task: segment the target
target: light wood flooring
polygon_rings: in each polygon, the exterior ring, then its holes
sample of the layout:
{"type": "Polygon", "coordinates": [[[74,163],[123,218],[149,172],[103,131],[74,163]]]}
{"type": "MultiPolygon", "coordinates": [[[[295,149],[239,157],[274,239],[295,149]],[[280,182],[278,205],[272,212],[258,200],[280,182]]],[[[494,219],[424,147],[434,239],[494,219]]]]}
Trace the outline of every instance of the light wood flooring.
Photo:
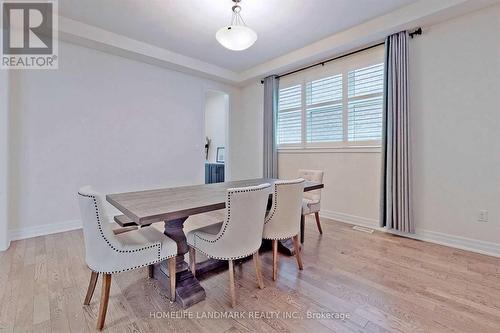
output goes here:
{"type": "MultiPolygon", "coordinates": [[[[233,310],[229,307],[228,275],[226,271],[205,277],[201,282],[207,293],[206,300],[190,308],[187,313],[193,319],[155,318],[150,315],[158,311],[164,314],[179,310],[175,304],[170,304],[166,295],[155,280],[148,279],[147,268],[113,276],[110,301],[104,332],[275,332],[469,332],[473,333],[500,332],[500,259],[377,232],[370,234],[352,230],[350,225],[322,219],[324,235],[319,236],[313,219],[308,218],[303,253],[304,271],[298,272],[294,257],[280,256],[277,281],[272,283],[272,252],[263,253],[261,258],[265,287],[262,291],[257,287],[252,260],[235,266],[238,304],[233,310]],[[306,317],[308,311],[318,314],[347,313],[350,319],[284,319],[283,314],[306,317]],[[221,313],[225,311],[241,312],[245,318],[210,319],[196,318],[209,313],[221,313]],[[270,317],[272,312],[279,312],[280,318],[248,318],[250,311],[268,311],[261,314],[270,317]]],[[[12,242],[10,250],[0,253],[0,332],[94,332],[100,292],[100,279],[90,306],[82,306],[90,273],[84,262],[83,231],[79,230],[12,242]]],[[[212,216],[197,216],[198,221],[218,219],[212,216]]]]}

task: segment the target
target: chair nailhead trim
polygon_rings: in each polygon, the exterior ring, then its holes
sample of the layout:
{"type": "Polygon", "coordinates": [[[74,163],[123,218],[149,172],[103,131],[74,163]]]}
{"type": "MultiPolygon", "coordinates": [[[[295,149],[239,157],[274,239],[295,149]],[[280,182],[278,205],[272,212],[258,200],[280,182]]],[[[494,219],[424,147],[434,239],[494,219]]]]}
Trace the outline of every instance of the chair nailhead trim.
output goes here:
{"type": "Polygon", "coordinates": [[[201,240],[211,243],[214,243],[220,239],[224,234],[230,221],[231,211],[231,195],[234,193],[243,193],[257,191],[263,190],[267,188],[268,187],[255,187],[255,188],[239,190],[234,190],[228,191],[227,196],[226,204],[227,210],[227,217],[223,224],[222,229],[222,231],[218,234],[217,238],[213,240],[209,240],[202,237],[195,233],[195,236],[201,240]]]}
{"type": "Polygon", "coordinates": [[[302,180],[282,181],[278,181],[274,183],[274,194],[272,207],[272,211],[271,211],[266,219],[265,224],[267,224],[272,218],[276,212],[276,208],[278,205],[278,196],[277,192],[278,186],[287,185],[293,185],[298,184],[304,182],[303,178],[302,180]]]}
{"type": "Polygon", "coordinates": [[[227,257],[229,258],[212,256],[199,249],[196,245],[196,240],[199,239],[206,242],[210,243],[214,243],[218,241],[222,237],[226,231],[230,221],[231,211],[231,197],[233,193],[242,193],[265,190],[268,186],[265,187],[257,186],[249,189],[234,190],[228,191],[227,196],[226,204],[227,210],[227,217],[223,224],[222,229],[217,236],[217,238],[213,240],[209,240],[200,236],[195,232],[194,237],[194,244],[188,244],[208,257],[215,259],[227,260],[231,260],[243,258],[247,257],[253,254],[255,252],[249,253],[251,254],[235,257],[227,257]]]}
{"type": "Polygon", "coordinates": [[[206,256],[213,259],[224,260],[234,260],[248,257],[248,256],[252,255],[258,251],[258,249],[251,253],[239,256],[227,257],[221,257],[213,256],[208,254],[202,250],[193,245],[188,243],[188,245],[194,248],[198,251],[202,253],[206,256]]]}
{"type": "Polygon", "coordinates": [[[96,218],[98,227],[100,234],[110,248],[119,253],[134,253],[142,251],[149,249],[157,248],[157,252],[158,258],[157,260],[150,263],[138,266],[133,267],[118,271],[106,272],[98,272],[101,273],[112,274],[127,271],[146,266],[153,264],[172,257],[176,256],[176,254],[169,257],[161,258],[161,243],[158,243],[151,245],[146,246],[142,248],[131,250],[121,250],[114,247],[104,234],[100,218],[99,211],[99,206],[98,208],[96,197],[92,195],[83,194],[79,192],[77,193],[83,197],[87,197],[92,199],[96,212],[96,218]]]}
{"type": "Polygon", "coordinates": [[[286,235],[288,236],[273,237],[271,238],[267,237],[263,237],[263,239],[268,240],[284,240],[289,239],[295,236],[298,236],[296,235],[288,235],[290,236],[286,235]]]}
{"type": "Polygon", "coordinates": [[[146,264],[140,265],[122,270],[116,271],[101,271],[95,270],[89,267],[91,270],[97,273],[106,274],[115,274],[132,270],[148,266],[158,263],[171,258],[176,257],[176,255],[172,255],[170,256],[164,257],[146,264]]]}

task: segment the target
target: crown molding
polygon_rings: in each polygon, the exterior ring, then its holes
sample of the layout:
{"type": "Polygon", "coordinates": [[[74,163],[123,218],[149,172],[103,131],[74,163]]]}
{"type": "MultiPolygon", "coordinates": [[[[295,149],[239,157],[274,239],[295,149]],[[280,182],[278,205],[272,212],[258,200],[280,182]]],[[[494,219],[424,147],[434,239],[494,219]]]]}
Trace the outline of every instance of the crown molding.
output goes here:
{"type": "Polygon", "coordinates": [[[330,36],[284,55],[258,65],[241,72],[236,72],[190,57],[159,47],[61,16],[59,16],[59,38],[64,41],[84,46],[158,66],[241,87],[254,80],[273,74],[286,72],[296,68],[382,41],[386,36],[399,31],[419,26],[426,27],[489,6],[500,3],[500,0],[421,0],[412,4],[330,36]]]}
{"type": "Polygon", "coordinates": [[[240,75],[230,70],[162,48],[93,26],[61,16],[59,16],[59,38],[64,41],[133,59],[154,65],[220,81],[224,83],[234,84],[240,81],[240,75]]]}

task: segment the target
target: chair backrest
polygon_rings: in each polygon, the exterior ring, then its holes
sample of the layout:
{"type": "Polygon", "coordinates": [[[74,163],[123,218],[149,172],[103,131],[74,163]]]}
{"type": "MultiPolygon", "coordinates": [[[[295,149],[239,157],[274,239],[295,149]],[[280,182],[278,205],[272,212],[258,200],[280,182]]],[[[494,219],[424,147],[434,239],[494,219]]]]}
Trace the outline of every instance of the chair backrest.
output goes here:
{"type": "Polygon", "coordinates": [[[280,180],[275,182],[274,185],[273,200],[271,208],[266,218],[265,226],[266,230],[270,234],[274,234],[276,238],[286,238],[294,236],[298,234],[300,230],[300,222],[302,206],[302,200],[304,189],[304,179],[300,178],[293,180],[280,180]]]}
{"type": "Polygon", "coordinates": [[[245,257],[254,253],[260,248],[262,241],[262,236],[267,204],[271,191],[270,184],[266,183],[260,185],[241,188],[233,188],[227,190],[226,205],[226,216],[220,231],[217,236],[217,247],[223,250],[228,257],[245,257]]]}
{"type": "Polygon", "coordinates": [[[102,195],[95,191],[89,186],[83,186],[78,192],[78,198],[82,221],[84,236],[84,240],[86,252],[86,261],[88,266],[95,271],[101,270],[107,258],[114,252],[113,248],[117,249],[121,247],[120,243],[116,239],[104,210],[103,199],[102,195]]]}
{"type": "MultiPolygon", "coordinates": [[[[321,183],[323,182],[323,178],[324,172],[320,170],[310,170],[300,169],[298,173],[299,177],[309,181],[312,181],[321,183]]],[[[317,190],[309,191],[304,193],[304,198],[311,200],[320,202],[321,200],[321,190],[319,189],[317,190]]]]}

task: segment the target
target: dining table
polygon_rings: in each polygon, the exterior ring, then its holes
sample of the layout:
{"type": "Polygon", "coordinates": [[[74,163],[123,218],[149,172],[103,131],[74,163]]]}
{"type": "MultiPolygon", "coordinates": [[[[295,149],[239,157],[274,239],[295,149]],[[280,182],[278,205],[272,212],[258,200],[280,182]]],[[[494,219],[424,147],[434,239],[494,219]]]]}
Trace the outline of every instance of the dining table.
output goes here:
{"type": "MultiPolygon", "coordinates": [[[[193,215],[224,209],[228,189],[251,186],[267,183],[273,185],[277,179],[267,178],[254,179],[166,188],[153,189],[122,193],[106,194],[106,200],[124,214],[116,217],[114,221],[123,226],[135,224],[141,227],[148,226],[154,223],[164,223],[164,234],[174,240],[177,244],[176,271],[176,302],[183,308],[187,308],[205,299],[206,294],[197,277],[203,276],[203,273],[219,268],[225,262],[218,260],[210,259],[196,264],[196,277],[191,273],[185,260],[185,255],[188,251],[188,246],[183,228],[184,222],[193,215]]],[[[150,277],[157,279],[162,286],[169,291],[169,271],[165,262],[161,262],[150,267],[150,277]]],[[[323,188],[324,184],[311,181],[305,181],[304,191],[310,191],[323,188]]],[[[280,244],[289,254],[293,254],[294,249],[291,240],[285,240],[280,244]]],[[[301,216],[301,226],[303,231],[304,223],[304,216],[301,216]]],[[[270,203],[273,197],[271,192],[269,201],[270,203]]]]}

